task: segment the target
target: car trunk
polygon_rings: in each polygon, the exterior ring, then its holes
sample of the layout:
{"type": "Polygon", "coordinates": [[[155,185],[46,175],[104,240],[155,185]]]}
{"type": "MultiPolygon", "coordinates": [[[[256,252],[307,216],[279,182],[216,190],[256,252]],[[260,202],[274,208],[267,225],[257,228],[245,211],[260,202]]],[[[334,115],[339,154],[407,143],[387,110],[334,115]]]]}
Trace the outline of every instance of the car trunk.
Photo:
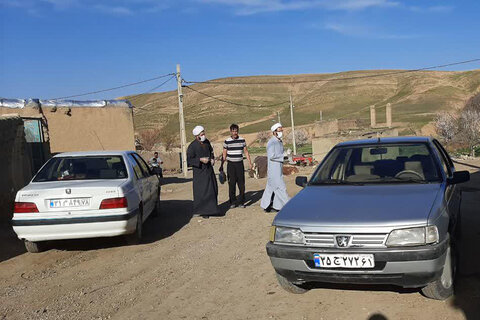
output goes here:
{"type": "Polygon", "coordinates": [[[57,214],[62,214],[66,213],[71,214],[77,214],[87,213],[93,210],[98,210],[103,199],[119,197],[119,187],[125,180],[120,180],[63,181],[55,182],[48,182],[32,183],[23,189],[20,194],[20,201],[25,202],[35,202],[40,213],[57,214]]]}

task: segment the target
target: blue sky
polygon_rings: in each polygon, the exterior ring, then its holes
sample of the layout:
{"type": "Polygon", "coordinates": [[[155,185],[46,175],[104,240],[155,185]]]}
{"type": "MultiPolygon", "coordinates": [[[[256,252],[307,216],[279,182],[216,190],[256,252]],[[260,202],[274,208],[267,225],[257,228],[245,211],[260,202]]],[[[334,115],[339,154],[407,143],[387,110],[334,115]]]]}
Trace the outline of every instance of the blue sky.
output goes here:
{"type": "MultiPolygon", "coordinates": [[[[480,1],[393,0],[117,0],[0,0],[0,98],[54,98],[102,89],[150,78],[175,71],[176,62],[181,64],[183,77],[188,80],[202,80],[230,76],[276,74],[322,73],[366,69],[410,69],[476,58],[480,58],[480,1]]],[[[101,94],[86,96],[80,99],[103,99],[143,92],[160,83],[154,82],[101,94]]],[[[480,63],[451,67],[450,70],[480,69],[480,63]]],[[[172,81],[164,89],[174,89],[176,84],[172,81]]]]}

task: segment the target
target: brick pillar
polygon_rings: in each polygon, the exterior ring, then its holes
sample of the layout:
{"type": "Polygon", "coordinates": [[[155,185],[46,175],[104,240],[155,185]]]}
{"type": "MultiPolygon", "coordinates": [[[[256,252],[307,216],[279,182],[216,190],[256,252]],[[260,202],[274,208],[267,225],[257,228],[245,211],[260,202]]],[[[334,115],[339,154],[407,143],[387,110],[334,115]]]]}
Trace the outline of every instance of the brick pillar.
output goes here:
{"type": "Polygon", "coordinates": [[[376,115],[375,106],[373,105],[371,106],[370,107],[370,116],[371,126],[372,128],[376,127],[376,115]]]}
{"type": "Polygon", "coordinates": [[[386,108],[386,124],[388,128],[391,128],[392,126],[392,112],[391,103],[387,103],[386,108]]]}

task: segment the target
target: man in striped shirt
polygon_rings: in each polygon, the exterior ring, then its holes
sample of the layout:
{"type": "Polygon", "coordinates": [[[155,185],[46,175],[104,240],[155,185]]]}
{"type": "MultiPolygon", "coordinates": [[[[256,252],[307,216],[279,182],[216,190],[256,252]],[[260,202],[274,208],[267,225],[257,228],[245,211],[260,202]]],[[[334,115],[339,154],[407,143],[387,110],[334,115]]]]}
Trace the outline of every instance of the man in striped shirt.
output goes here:
{"type": "Polygon", "coordinates": [[[229,189],[229,194],[230,208],[234,208],[237,206],[236,189],[236,185],[238,185],[239,193],[238,206],[245,208],[245,180],[243,158],[245,153],[251,170],[252,164],[249,153],[247,148],[245,139],[239,136],[239,126],[233,123],[230,127],[231,136],[224,141],[224,146],[222,160],[220,168],[220,171],[223,171],[223,165],[226,160],[227,162],[227,173],[229,189]]]}

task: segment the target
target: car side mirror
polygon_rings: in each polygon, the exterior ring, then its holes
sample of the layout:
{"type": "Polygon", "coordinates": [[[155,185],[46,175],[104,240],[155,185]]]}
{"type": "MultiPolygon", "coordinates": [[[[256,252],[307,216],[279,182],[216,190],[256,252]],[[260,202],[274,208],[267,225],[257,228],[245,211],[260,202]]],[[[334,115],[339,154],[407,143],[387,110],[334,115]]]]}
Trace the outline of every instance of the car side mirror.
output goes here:
{"type": "Polygon", "coordinates": [[[300,176],[296,177],[295,181],[296,185],[300,186],[301,187],[306,187],[307,185],[307,177],[305,176],[300,176]]]}
{"type": "Polygon", "coordinates": [[[452,184],[457,184],[466,182],[470,180],[470,173],[467,171],[458,171],[454,172],[452,177],[448,178],[447,179],[447,183],[452,184]]]}

